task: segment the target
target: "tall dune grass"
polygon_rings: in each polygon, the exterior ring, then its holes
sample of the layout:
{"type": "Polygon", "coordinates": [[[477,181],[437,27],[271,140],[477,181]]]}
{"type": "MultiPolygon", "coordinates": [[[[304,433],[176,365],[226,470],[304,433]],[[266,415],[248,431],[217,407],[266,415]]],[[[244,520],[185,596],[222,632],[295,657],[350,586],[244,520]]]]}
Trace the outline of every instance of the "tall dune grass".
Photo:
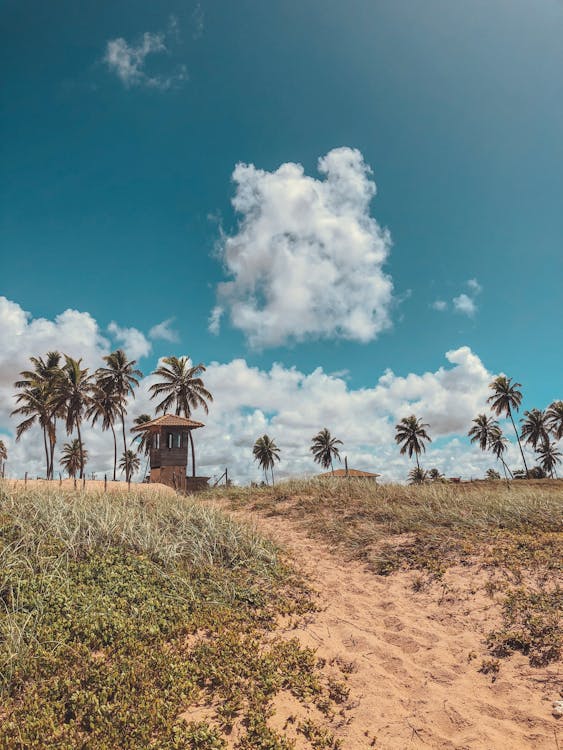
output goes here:
{"type": "Polygon", "coordinates": [[[14,537],[13,548],[21,555],[28,552],[38,558],[45,552],[44,539],[48,538],[61,552],[75,558],[92,550],[117,546],[141,553],[164,565],[181,562],[196,566],[215,565],[232,568],[248,565],[265,568],[276,564],[275,548],[249,527],[212,508],[174,494],[134,492],[121,495],[111,495],[100,492],[63,492],[50,488],[25,490],[3,487],[0,483],[0,513],[8,522],[14,537]]]}

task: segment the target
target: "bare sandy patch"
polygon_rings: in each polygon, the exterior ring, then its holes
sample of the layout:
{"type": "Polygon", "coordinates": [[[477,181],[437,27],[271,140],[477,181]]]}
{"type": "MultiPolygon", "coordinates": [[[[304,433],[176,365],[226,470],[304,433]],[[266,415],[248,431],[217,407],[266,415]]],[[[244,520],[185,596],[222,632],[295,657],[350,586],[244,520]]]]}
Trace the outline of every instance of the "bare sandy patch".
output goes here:
{"type": "MultiPolygon", "coordinates": [[[[333,553],[325,543],[309,538],[296,522],[277,516],[262,516],[239,510],[236,515],[252,519],[261,531],[286,548],[299,568],[308,575],[318,591],[320,611],[310,615],[296,628],[293,622],[285,633],[298,636],[303,645],[315,648],[319,657],[339,668],[351,694],[336,731],[345,748],[395,750],[413,747],[497,750],[505,749],[556,750],[563,745],[559,723],[551,714],[553,701],[559,699],[562,686],[559,664],[532,668],[527,658],[517,653],[502,661],[497,674],[479,672],[482,662],[489,658],[484,636],[500,622],[500,606],[494,592],[489,595],[483,590],[489,574],[477,563],[449,567],[440,582],[434,582],[414,591],[417,571],[401,571],[385,577],[374,575],[360,562],[346,560],[339,552],[333,553]]],[[[283,720],[293,709],[281,696],[275,706],[283,720]]]]}

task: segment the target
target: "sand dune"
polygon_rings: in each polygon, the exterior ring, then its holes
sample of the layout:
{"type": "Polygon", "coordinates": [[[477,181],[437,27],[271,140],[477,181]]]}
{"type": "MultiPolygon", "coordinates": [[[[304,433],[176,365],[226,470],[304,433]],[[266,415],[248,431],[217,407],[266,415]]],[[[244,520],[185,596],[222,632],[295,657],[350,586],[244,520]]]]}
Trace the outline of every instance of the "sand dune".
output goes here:
{"type": "MultiPolygon", "coordinates": [[[[308,574],[318,590],[320,609],[296,630],[287,628],[288,637],[297,634],[303,644],[315,648],[328,665],[342,666],[351,692],[344,709],[336,719],[336,735],[342,738],[344,748],[394,750],[417,747],[482,750],[518,749],[555,750],[563,746],[562,730],[551,714],[552,702],[560,697],[561,669],[557,664],[542,668],[531,668],[528,659],[519,654],[503,660],[496,680],[478,671],[484,659],[489,658],[483,636],[499,619],[499,605],[482,590],[487,578],[477,565],[449,569],[443,581],[416,593],[411,585],[418,574],[404,571],[384,578],[370,573],[361,564],[336,558],[326,546],[305,536],[300,529],[286,519],[251,515],[261,531],[286,547],[299,567],[308,574]]],[[[290,703],[277,700],[275,726],[283,727],[296,708],[290,703]]]]}

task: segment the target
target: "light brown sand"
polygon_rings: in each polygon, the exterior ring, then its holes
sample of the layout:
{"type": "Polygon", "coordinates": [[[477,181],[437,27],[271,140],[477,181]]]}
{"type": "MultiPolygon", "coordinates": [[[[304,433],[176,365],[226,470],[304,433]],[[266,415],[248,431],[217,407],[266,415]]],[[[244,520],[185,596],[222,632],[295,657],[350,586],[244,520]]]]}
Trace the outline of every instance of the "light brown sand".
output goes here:
{"type": "MultiPolygon", "coordinates": [[[[260,530],[289,551],[293,559],[318,589],[321,611],[310,616],[297,630],[287,629],[287,637],[298,636],[304,645],[312,647],[334,668],[341,664],[354,670],[346,677],[350,692],[346,710],[337,718],[336,735],[342,739],[344,748],[356,749],[403,750],[407,748],[440,748],[482,750],[563,750],[563,728],[551,714],[552,702],[560,697],[562,671],[558,664],[542,668],[531,667],[526,657],[516,654],[502,661],[496,681],[478,671],[483,659],[489,659],[483,636],[499,622],[499,604],[481,589],[488,578],[475,565],[450,569],[443,582],[416,593],[411,586],[417,573],[405,572],[382,578],[366,570],[361,564],[342,560],[321,543],[306,537],[302,530],[281,517],[252,517],[260,530]]],[[[271,721],[278,729],[286,725],[286,719],[298,711],[290,696],[276,701],[277,716],[271,721]]]]}

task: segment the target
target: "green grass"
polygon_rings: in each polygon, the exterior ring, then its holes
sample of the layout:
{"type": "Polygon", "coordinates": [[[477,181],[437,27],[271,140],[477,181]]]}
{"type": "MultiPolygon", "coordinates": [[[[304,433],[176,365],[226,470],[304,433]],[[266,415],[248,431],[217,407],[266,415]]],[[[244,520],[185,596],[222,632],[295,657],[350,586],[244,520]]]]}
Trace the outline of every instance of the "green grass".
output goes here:
{"type": "Polygon", "coordinates": [[[154,748],[221,748],[235,719],[244,727],[240,748],[290,749],[292,742],[267,726],[273,699],[280,690],[289,690],[300,702],[326,705],[329,689],[313,653],[294,640],[284,641],[274,634],[279,614],[299,615],[311,609],[311,598],[303,581],[281,561],[275,547],[246,526],[200,503],[176,496],[136,494],[117,496],[80,492],[10,490],[0,487],[0,749],[76,749],[100,750],[154,748]],[[188,709],[209,704],[205,721],[186,722],[179,716],[188,709]]]}

